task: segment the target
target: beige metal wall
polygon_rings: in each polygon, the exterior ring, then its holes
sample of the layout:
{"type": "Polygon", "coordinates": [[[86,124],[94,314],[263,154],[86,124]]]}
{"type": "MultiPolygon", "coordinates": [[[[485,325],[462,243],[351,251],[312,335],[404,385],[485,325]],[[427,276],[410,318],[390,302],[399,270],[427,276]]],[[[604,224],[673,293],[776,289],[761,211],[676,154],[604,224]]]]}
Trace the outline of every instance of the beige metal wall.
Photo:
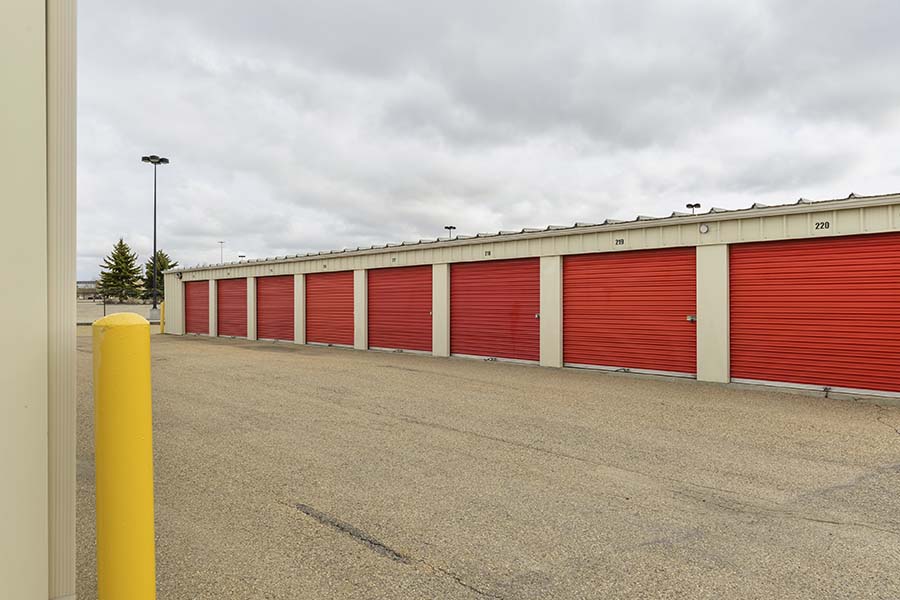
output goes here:
{"type": "Polygon", "coordinates": [[[432,271],[432,355],[440,357],[450,357],[450,281],[449,264],[433,264],[432,271]]]}
{"type": "Polygon", "coordinates": [[[209,282],[208,303],[208,325],[209,335],[214,337],[218,335],[217,324],[218,319],[217,314],[218,307],[217,302],[217,280],[212,280],[209,282]]]}
{"type": "Polygon", "coordinates": [[[562,288],[562,256],[550,256],[540,258],[540,365],[551,367],[563,367],[562,329],[563,325],[562,288]]]}
{"type": "Polygon", "coordinates": [[[75,598],[75,575],[76,391],[76,302],[71,292],[76,282],[76,6],[75,0],[53,0],[46,3],[47,93],[47,135],[48,365],[48,511],[49,541],[48,555],[49,598],[75,598]]]}
{"type": "Polygon", "coordinates": [[[697,353],[697,378],[702,381],[730,382],[730,298],[729,275],[729,246],[724,244],[697,247],[696,264],[697,353]]]}
{"type": "MultiPolygon", "coordinates": [[[[684,246],[696,246],[697,257],[697,378],[704,381],[729,382],[730,375],[729,245],[738,243],[874,233],[900,230],[900,196],[892,195],[726,212],[666,219],[505,236],[501,239],[475,239],[447,242],[431,247],[411,247],[371,250],[183,271],[185,280],[210,279],[212,290],[215,279],[249,273],[255,276],[279,275],[294,273],[299,280],[308,272],[354,270],[355,326],[355,348],[367,349],[366,269],[431,263],[433,272],[432,323],[433,356],[450,356],[450,263],[455,262],[540,256],[540,364],[560,368],[563,364],[563,326],[562,281],[563,256],[572,254],[684,246]]],[[[295,334],[296,341],[302,343],[303,336],[295,334]]]]}
{"type": "Polygon", "coordinates": [[[185,281],[245,276],[262,276],[488,260],[674,247],[698,246],[884,232],[900,230],[900,194],[807,204],[802,204],[595,226],[459,240],[437,244],[422,244],[263,261],[182,270],[185,281]],[[709,228],[706,233],[701,233],[702,224],[709,228]]]}
{"type": "Polygon", "coordinates": [[[166,326],[166,333],[176,334],[180,335],[184,334],[184,287],[182,281],[173,274],[165,275],[166,326]]]}
{"type": "Polygon", "coordinates": [[[48,598],[48,450],[46,434],[48,427],[48,316],[47,196],[44,4],[27,0],[11,0],[4,5],[4,17],[0,22],[0,76],[3,82],[3,108],[0,112],[0,163],[3,167],[4,207],[6,212],[1,226],[0,253],[17,259],[4,262],[4,287],[17,293],[0,293],[0,316],[3,334],[0,338],[0,389],[4,390],[3,417],[0,421],[0,500],[0,598],[48,598]]]}
{"type": "Polygon", "coordinates": [[[48,4],[27,0],[5,1],[0,26],[0,79],[3,88],[0,115],[0,149],[5,213],[0,228],[0,253],[13,258],[4,265],[5,294],[0,294],[0,387],[3,391],[3,417],[0,421],[0,531],[0,598],[74,598],[75,584],[74,502],[75,494],[75,297],[71,292],[75,281],[75,5],[69,0],[59,0],[48,4]]]}
{"type": "Polygon", "coordinates": [[[367,283],[366,270],[355,270],[354,276],[354,348],[363,350],[368,349],[367,308],[367,283]]]}
{"type": "Polygon", "coordinates": [[[253,340],[257,339],[256,297],[256,277],[247,277],[247,308],[248,312],[247,323],[247,327],[248,339],[253,340]]]}
{"type": "Polygon", "coordinates": [[[298,344],[306,344],[306,313],[305,290],[305,276],[302,274],[296,274],[294,278],[294,342],[298,344]]]}

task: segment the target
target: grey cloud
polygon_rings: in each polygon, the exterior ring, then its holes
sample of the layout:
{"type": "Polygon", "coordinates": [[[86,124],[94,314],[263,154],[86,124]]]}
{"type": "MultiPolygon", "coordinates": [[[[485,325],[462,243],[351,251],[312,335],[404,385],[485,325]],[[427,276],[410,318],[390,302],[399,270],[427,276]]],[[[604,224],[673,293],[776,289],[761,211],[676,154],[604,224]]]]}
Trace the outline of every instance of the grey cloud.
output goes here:
{"type": "Polygon", "coordinates": [[[80,3],[79,160],[79,276],[92,276],[102,255],[120,234],[149,256],[151,172],[138,158],[148,152],[166,153],[174,162],[160,171],[160,244],[184,264],[218,261],[218,239],[225,239],[227,252],[263,256],[434,237],[450,222],[462,233],[668,213],[692,199],[725,207],[900,189],[900,176],[892,159],[900,143],[899,78],[894,76],[900,43],[890,29],[900,15],[895,3],[663,2],[638,3],[557,1],[428,3],[398,0],[384,5],[360,1],[123,3],[114,10],[95,0],[80,3]]]}

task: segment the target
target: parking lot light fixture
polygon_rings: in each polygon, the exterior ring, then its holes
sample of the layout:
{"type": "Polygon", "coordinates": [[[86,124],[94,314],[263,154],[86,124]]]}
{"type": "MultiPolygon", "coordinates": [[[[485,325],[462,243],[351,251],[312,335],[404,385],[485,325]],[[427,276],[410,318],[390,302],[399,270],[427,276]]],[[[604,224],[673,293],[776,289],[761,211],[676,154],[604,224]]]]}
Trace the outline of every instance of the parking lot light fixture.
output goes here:
{"type": "Polygon", "coordinates": [[[153,273],[152,305],[151,310],[156,312],[157,308],[158,285],[157,242],[157,166],[169,164],[169,159],[165,157],[161,157],[157,155],[149,155],[147,156],[142,156],[142,162],[152,164],[154,169],[153,200],[153,251],[152,255],[153,273]]]}

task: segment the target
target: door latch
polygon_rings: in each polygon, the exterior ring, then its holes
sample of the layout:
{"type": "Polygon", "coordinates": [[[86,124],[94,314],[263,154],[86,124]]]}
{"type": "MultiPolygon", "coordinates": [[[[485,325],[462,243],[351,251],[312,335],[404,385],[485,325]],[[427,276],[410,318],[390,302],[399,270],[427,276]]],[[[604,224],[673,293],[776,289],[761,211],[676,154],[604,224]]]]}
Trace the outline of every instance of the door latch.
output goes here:
{"type": "Polygon", "coordinates": [[[696,315],[687,315],[685,319],[689,322],[697,322],[697,318],[696,315]]]}

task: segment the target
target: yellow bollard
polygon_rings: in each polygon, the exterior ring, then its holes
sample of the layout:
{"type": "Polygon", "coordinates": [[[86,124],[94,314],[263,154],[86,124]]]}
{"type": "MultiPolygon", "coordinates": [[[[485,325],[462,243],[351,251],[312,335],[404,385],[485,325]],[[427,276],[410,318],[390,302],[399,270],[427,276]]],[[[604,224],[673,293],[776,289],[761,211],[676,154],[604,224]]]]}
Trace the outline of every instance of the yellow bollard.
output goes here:
{"type": "Polygon", "coordinates": [[[160,333],[163,334],[165,333],[165,301],[161,302],[159,307],[160,309],[160,333]]]}
{"type": "Polygon", "coordinates": [[[93,350],[97,563],[98,600],[155,600],[155,583],[152,429],[149,322],[140,316],[132,313],[116,313],[93,322],[93,350]]]}

